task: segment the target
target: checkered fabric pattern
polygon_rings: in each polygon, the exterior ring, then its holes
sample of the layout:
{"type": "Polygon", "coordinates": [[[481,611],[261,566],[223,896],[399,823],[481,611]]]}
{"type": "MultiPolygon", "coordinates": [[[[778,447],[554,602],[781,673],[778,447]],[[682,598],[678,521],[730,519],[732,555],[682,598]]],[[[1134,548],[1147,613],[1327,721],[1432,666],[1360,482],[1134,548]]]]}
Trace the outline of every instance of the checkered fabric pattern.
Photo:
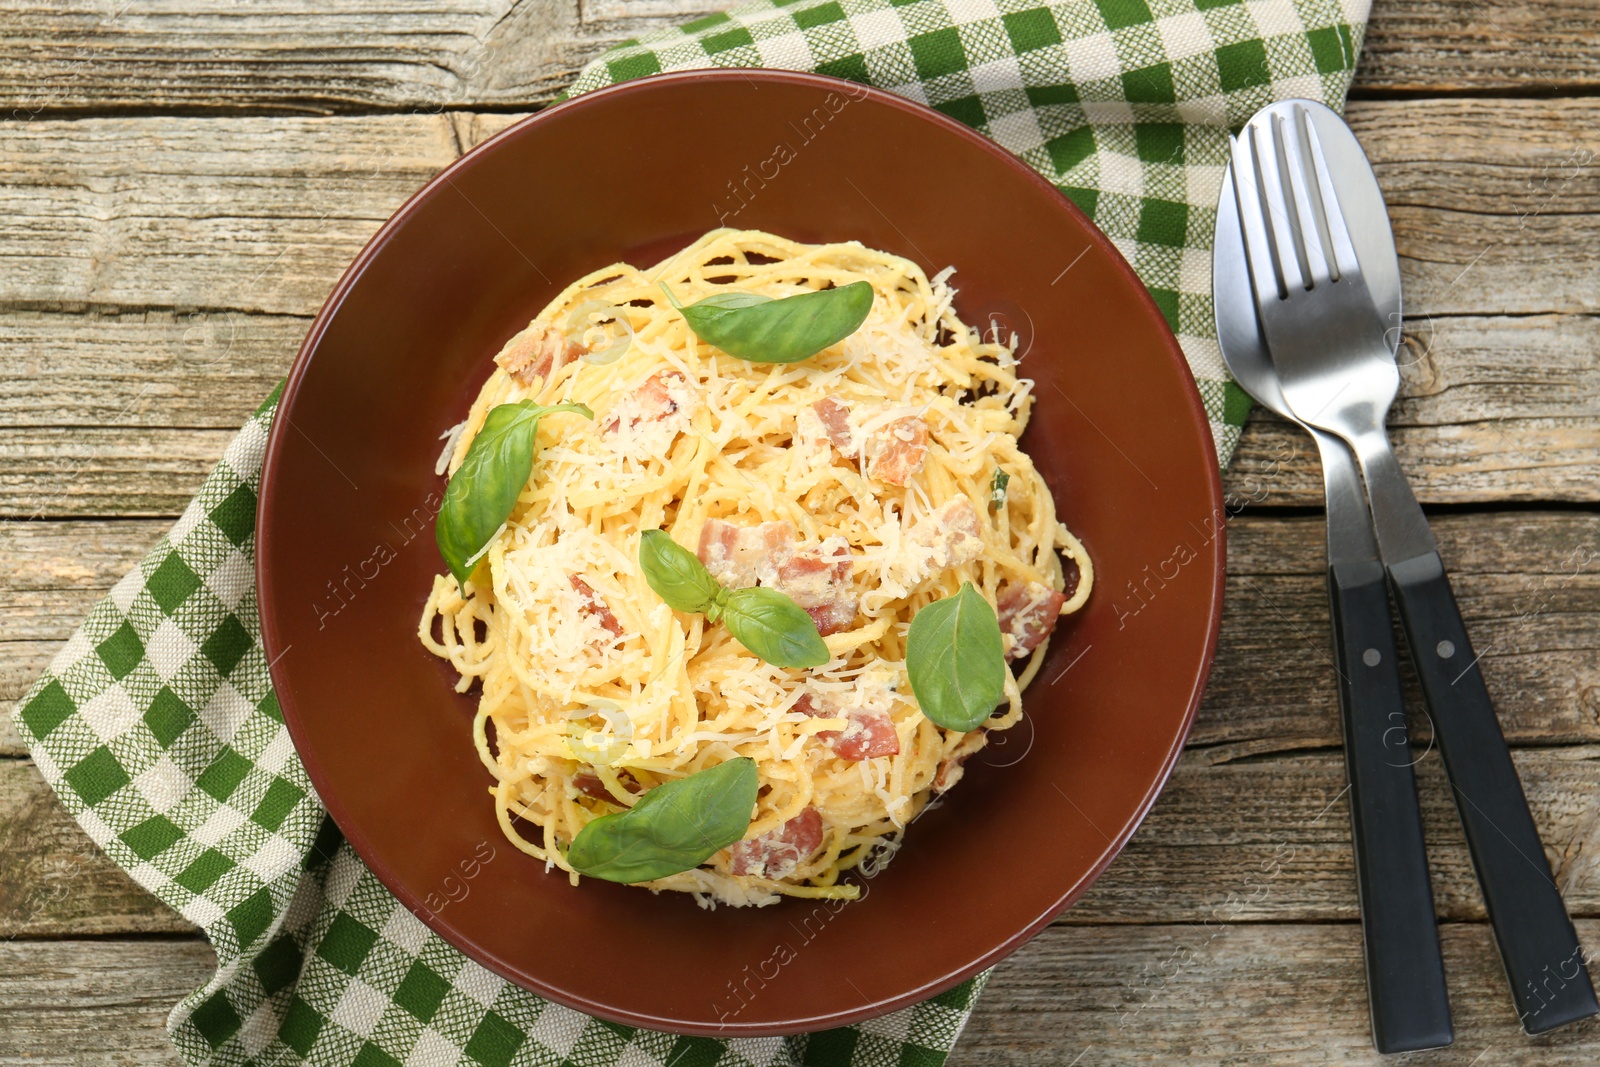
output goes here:
{"type": "Polygon", "coordinates": [[[1370,0],[1083,0],[1047,4],[1035,0],[763,0],[617,46],[580,74],[568,95],[664,71],[716,67],[761,67],[810,70],[870,84],[936,108],[991,137],[1051,180],[1104,230],[1144,282],[1182,345],[1209,415],[1220,462],[1226,467],[1252,404],[1248,396],[1228,379],[1216,341],[1210,285],[1215,206],[1228,156],[1228,134],[1266,103],[1290,97],[1312,98],[1341,109],[1353,73],[1370,0]]]}
{"type": "MultiPolygon", "coordinates": [[[[724,1040],[690,1038],[611,1025],[542,1000],[473,964],[397,902],[358,859],[321,807],[286,732],[270,683],[253,587],[255,498],[276,392],[244,427],[175,526],[91,613],[18,707],[17,725],[43,775],[96,844],[154,894],[207,931],[220,960],[216,976],[173,1009],[168,1028],[188,1064],[508,1067],[513,1064],[663,1067],[939,1067],[956,1041],[987,974],[915,1007],[858,1026],[788,1038],[724,1040]]],[[[1036,6],[1021,0],[765,0],[615,48],[580,74],[572,93],[664,70],[712,66],[768,66],[811,69],[866,81],[937,107],[986,133],[1040,170],[1089,213],[1132,263],[1175,329],[1199,381],[1223,463],[1230,456],[1249,404],[1224,375],[1211,325],[1208,244],[1230,128],[1271,99],[1302,95],[1341,105],[1362,36],[1364,0],[1089,0],[1036,6]]]]}

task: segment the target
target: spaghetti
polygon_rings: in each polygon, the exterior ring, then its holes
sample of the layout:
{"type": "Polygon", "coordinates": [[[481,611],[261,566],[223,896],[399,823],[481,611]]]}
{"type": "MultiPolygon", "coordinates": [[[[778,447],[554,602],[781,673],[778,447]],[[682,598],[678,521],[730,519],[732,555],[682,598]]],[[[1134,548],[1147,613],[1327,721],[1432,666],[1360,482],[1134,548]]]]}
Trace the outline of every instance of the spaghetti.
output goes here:
{"type": "Polygon", "coordinates": [[[764,905],[783,895],[853,899],[858,888],[840,878],[879,849],[893,850],[909,820],[960,777],[962,761],[1023,716],[1021,693],[1039,670],[1055,620],[1080,608],[1090,595],[1093,568],[1083,547],[1057,519],[1051,493],[1017,442],[1031,412],[1031,381],[1020,377],[1012,345],[986,340],[955,316],[947,271],[931,279],[914,263],[852,243],[805,245],[755,231],[715,230],[648,271],[617,263],[577,280],[507,345],[446,455],[454,473],[492,406],[524,400],[588,405],[595,417],[553,412],[539,423],[536,471],[464,589],[449,573],[436,578],[418,629],[423,644],[459,672],[458,692],[481,685],[474,734],[503,831],[518,848],[577,879],[565,851],[588,822],[632,805],[645,790],[744,755],[757,762],[761,792],[745,839],[694,869],[643,884],[696,893],[703,904],[764,905]],[[923,717],[906,679],[906,633],[914,613],[970,581],[998,610],[1009,658],[1005,707],[971,733],[945,729],[923,717]],[[812,670],[782,669],[757,658],[702,616],[675,613],[649,588],[637,562],[641,532],[661,528],[699,555],[725,585],[765,583],[785,590],[816,619],[832,659],[812,670]],[[854,335],[798,364],[745,363],[699,340],[663,295],[662,282],[685,304],[731,289],[778,298],[865,279],[874,287],[873,309],[854,335]]]}

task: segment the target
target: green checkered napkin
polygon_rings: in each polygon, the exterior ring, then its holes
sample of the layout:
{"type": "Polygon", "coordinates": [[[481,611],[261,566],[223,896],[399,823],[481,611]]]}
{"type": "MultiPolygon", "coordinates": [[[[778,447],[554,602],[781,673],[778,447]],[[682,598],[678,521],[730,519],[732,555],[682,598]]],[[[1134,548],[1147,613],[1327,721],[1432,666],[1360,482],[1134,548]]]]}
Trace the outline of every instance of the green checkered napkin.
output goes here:
{"type": "MultiPolygon", "coordinates": [[[[609,1024],[542,1000],[474,965],[397,902],[354,855],[318,802],[279,716],[260,639],[253,569],[255,496],[276,393],[243,428],[174,528],[95,608],[21,704],[17,724],[42,774],[94,841],[141,884],[206,931],[220,959],[217,975],[173,1009],[168,1028],[189,1064],[554,1065],[669,1067],[939,1065],[954,1044],[987,975],[913,1008],[850,1028],[788,1038],[723,1040],[681,1037],[609,1024]]],[[[1199,384],[1223,463],[1231,456],[1249,401],[1225,378],[1212,327],[1209,244],[1229,130],[1266,102],[1295,95],[1341,105],[1355,62],[1368,0],[1082,0],[1042,5],[1023,0],[782,0],[755,3],[614,48],[579,75],[572,94],[664,70],[718,66],[806,68],[870,83],[933,106],[979,129],[1033,165],[1083,208],[1134,265],[1178,336],[1199,384]]]]}

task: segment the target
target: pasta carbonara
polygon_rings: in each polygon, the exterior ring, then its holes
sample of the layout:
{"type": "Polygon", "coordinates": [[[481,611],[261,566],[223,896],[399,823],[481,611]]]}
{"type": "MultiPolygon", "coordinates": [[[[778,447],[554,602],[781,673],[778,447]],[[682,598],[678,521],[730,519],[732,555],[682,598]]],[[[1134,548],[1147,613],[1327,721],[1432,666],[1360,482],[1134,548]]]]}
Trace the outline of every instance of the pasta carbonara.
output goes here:
{"type": "Polygon", "coordinates": [[[1058,617],[1077,611],[1091,594],[1092,562],[1057,516],[1050,492],[1017,441],[1030,417],[1032,382],[1019,376],[1013,338],[986,338],[956,317],[948,270],[930,279],[917,264],[852,243],[805,245],[756,231],[715,230],[652,269],[613,264],[574,282],[498,354],[495,369],[441,457],[441,473],[458,469],[491,407],[523,400],[587,405],[594,417],[557,411],[538,423],[535,472],[463,588],[449,573],[436,578],[418,629],[423,644],[459,671],[458,692],[479,691],[474,733],[502,830],[517,847],[578,879],[566,856],[572,840],[591,820],[632,807],[647,790],[742,755],[756,761],[761,789],[746,836],[698,867],[642,884],[697,894],[703,904],[768,905],[781,895],[850,899],[859,891],[841,876],[883,850],[892,853],[909,821],[962,776],[962,761],[1023,716],[1021,693],[1037,672],[1058,617]],[[968,581],[996,608],[1008,663],[1004,704],[976,731],[940,728],[921,713],[906,674],[906,632],[918,609],[953,594],[968,581]],[[814,620],[832,658],[804,671],[767,664],[701,615],[675,612],[649,587],[637,561],[642,532],[664,529],[728,588],[761,584],[785,592],[814,620]],[[777,298],[866,280],[875,292],[866,321],[845,340],[795,364],[761,364],[738,359],[700,340],[665,296],[663,282],[683,304],[733,290],[777,298]]]}

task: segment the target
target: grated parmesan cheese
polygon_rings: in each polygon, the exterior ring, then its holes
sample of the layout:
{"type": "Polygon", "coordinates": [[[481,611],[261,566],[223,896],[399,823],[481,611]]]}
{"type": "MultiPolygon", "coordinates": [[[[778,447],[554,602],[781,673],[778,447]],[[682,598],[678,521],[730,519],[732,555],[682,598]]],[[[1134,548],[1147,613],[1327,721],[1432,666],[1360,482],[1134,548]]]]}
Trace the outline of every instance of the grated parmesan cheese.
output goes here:
{"type": "MultiPolygon", "coordinates": [[[[824,843],[779,880],[731,873],[726,850],[702,867],[650,883],[649,889],[691,892],[702,905],[767,906],[783,895],[851,898],[858,891],[839,877],[857,864],[887,862],[903,830],[930,801],[940,771],[950,774],[983,737],[935,727],[918,709],[904,669],[905,633],[914,611],[971,581],[992,601],[1002,581],[1063,585],[1057,547],[1082,552],[1055,514],[1048,490],[1016,443],[1031,408],[1031,384],[1016,377],[1014,348],[987,342],[955,316],[949,268],[929,279],[915,264],[849,243],[810,247],[756,232],[715,231],[650,271],[612,264],[571,285],[534,322],[547,335],[561,323],[605,319],[612,328],[577,330],[570,359],[550,361],[546,378],[495,371],[464,423],[448,433],[443,461],[456,470],[492,406],[523,400],[586,404],[596,418],[558,412],[540,420],[534,475],[465,590],[447,575],[436,579],[418,636],[482,691],[475,730],[503,829],[516,845],[572,878],[565,849],[587,822],[633,802],[637,792],[742,755],[756,760],[764,789],[745,839],[777,832],[808,809],[821,814],[824,843]],[[651,591],[637,564],[639,537],[662,528],[692,550],[710,518],[744,527],[786,522],[795,552],[847,550],[849,595],[860,603],[850,627],[826,637],[831,661],[809,672],[773,667],[697,615],[676,614],[651,591]],[[701,342],[660,295],[663,280],[686,304],[729,287],[779,297],[865,277],[876,291],[862,327],[839,344],[797,364],[748,364],[701,342]],[[927,430],[926,454],[900,485],[872,476],[859,447],[840,452],[812,406],[827,397],[847,408],[852,441],[908,440],[902,420],[920,420],[927,430]],[[860,741],[875,720],[899,753],[851,760],[834,750],[860,741]],[[988,482],[998,465],[1012,477],[1004,509],[988,512],[988,482]],[[600,779],[600,797],[573,784],[580,773],[600,779]],[[580,358],[589,344],[608,346],[602,363],[580,358]],[[825,705],[813,715],[796,705],[808,692],[825,705]]],[[[1031,665],[1006,690],[1012,707],[988,728],[1016,723],[1031,665]]],[[[776,584],[769,559],[751,566],[750,580],[776,584]]]]}

